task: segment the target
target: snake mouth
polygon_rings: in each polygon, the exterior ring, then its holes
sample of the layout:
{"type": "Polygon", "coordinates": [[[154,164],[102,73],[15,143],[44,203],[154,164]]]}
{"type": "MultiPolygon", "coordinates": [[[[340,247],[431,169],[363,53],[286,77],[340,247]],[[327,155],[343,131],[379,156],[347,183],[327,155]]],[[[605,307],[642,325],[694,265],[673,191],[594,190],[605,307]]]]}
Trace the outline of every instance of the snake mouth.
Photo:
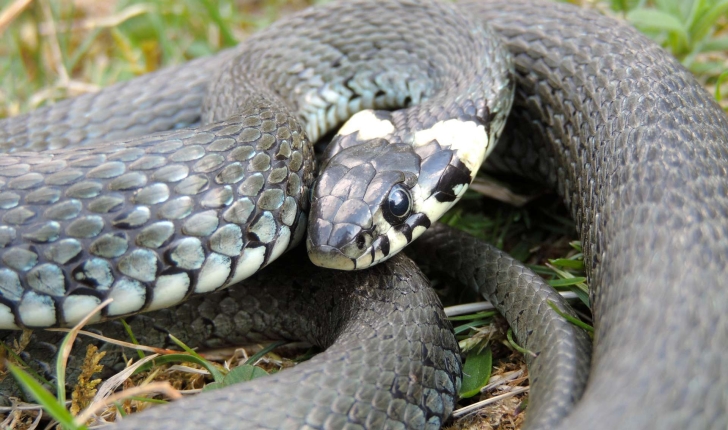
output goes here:
{"type": "Polygon", "coordinates": [[[340,250],[334,247],[325,245],[315,246],[309,238],[306,243],[309,257],[312,263],[317,266],[332,269],[351,271],[356,269],[356,261],[343,254],[340,250]]]}

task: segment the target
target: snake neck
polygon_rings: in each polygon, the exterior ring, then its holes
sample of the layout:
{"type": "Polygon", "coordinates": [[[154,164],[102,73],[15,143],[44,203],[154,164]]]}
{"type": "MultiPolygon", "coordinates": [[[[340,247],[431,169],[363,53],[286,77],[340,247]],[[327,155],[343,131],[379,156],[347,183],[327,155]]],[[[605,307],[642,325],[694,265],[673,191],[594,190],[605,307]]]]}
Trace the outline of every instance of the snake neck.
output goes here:
{"type": "MultiPolygon", "coordinates": [[[[362,269],[390,258],[419,236],[459,200],[470,185],[487,154],[492,150],[501,132],[512,101],[513,87],[511,57],[498,43],[498,38],[478,22],[463,17],[450,5],[429,3],[418,6],[414,18],[423,19],[431,26],[424,30],[418,22],[404,20],[402,27],[392,31],[384,15],[378,23],[385,29],[372,36],[383,49],[370,57],[379,59],[374,82],[390,84],[379,89],[382,100],[411,102],[419,100],[420,104],[393,111],[367,110],[357,113],[343,125],[327,149],[321,171],[312,193],[307,245],[310,257],[316,265],[345,270],[362,269]],[[439,46],[445,31],[453,49],[447,50],[439,46]]],[[[385,108],[394,107],[385,102],[385,108]]]]}

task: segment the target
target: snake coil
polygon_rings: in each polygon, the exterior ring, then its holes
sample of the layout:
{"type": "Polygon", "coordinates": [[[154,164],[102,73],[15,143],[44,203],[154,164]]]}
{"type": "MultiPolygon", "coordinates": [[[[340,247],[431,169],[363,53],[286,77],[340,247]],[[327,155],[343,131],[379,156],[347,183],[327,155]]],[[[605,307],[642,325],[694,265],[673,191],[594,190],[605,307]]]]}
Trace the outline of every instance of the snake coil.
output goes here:
{"type": "MultiPolygon", "coordinates": [[[[488,0],[451,6],[403,0],[398,2],[344,2],[295,14],[252,40],[263,42],[249,59],[263,68],[259,80],[274,79],[277,89],[239,100],[232,91],[212,93],[221,110],[208,106],[205,118],[223,121],[191,130],[170,131],[129,141],[121,152],[117,146],[62,147],[192,125],[199,119],[206,81],[222,68],[231,72],[217,85],[260,88],[258,79],[244,80],[232,60],[246,48],[227,52],[0,123],[0,144],[13,154],[2,158],[0,249],[0,325],[11,328],[71,323],[103,297],[116,299],[103,318],[162,307],[243,279],[291,246],[301,236],[305,219],[290,210],[306,207],[307,187],[313,179],[307,137],[315,138],[358,108],[387,108],[436,98],[434,88],[447,88],[454,74],[437,72],[478,55],[451,42],[450,35],[467,27],[433,22],[474,23],[472,36],[490,33],[476,21],[486,22],[501,36],[516,65],[506,84],[489,88],[493,94],[507,92],[515,81],[515,101],[499,145],[489,159],[489,168],[525,174],[557,189],[576,220],[592,289],[596,333],[591,373],[583,398],[560,425],[564,428],[723,428],[728,427],[728,332],[726,276],[728,272],[728,121],[724,112],[677,61],[628,26],[591,12],[541,0],[488,0]],[[345,80],[340,87],[325,84],[347,65],[340,49],[306,51],[312,29],[322,29],[333,45],[348,39],[367,79],[345,80]],[[405,56],[400,63],[368,63],[373,52],[390,49],[405,56]],[[301,115],[284,105],[302,94],[313,110],[301,115]],[[372,20],[398,39],[385,43],[367,29],[372,20]],[[298,79],[316,83],[316,91],[293,90],[298,79]],[[344,88],[363,88],[360,97],[338,98],[344,88]],[[419,73],[403,67],[418,63],[426,65],[419,73]],[[409,54],[410,43],[430,49],[409,54]],[[456,57],[451,64],[442,64],[444,53],[456,57]],[[431,71],[437,84],[423,84],[431,71]],[[49,152],[21,153],[16,151],[45,149],[49,152]],[[295,56],[276,56],[286,48],[295,56]],[[301,31],[286,32],[297,22],[301,31]],[[294,161],[284,169],[281,159],[294,161]]],[[[362,267],[393,254],[367,250],[385,230],[392,251],[414,238],[424,223],[394,229],[392,216],[376,215],[397,184],[415,190],[410,168],[380,179],[376,201],[364,191],[358,203],[345,207],[338,183],[349,186],[347,157],[332,154],[326,166],[336,173],[317,182],[313,208],[335,216],[310,228],[325,239],[310,239],[309,246],[342,247],[314,255],[338,255],[338,267],[362,267]],[[347,212],[359,218],[350,223],[336,217],[347,212]]],[[[363,139],[371,131],[369,146],[356,153],[366,166],[388,166],[389,155],[367,159],[391,127],[409,124],[407,114],[368,112],[344,130],[333,146],[347,152],[352,133],[363,139]]],[[[493,141],[501,130],[497,118],[484,138],[477,121],[504,111],[509,102],[490,107],[491,97],[471,100],[448,112],[470,117],[466,141],[493,141]]],[[[424,157],[432,141],[450,141],[449,118],[430,108],[416,111],[424,134],[404,133],[401,142],[423,143],[417,156],[424,157]]],[[[453,158],[438,166],[460,185],[466,181],[453,158]]],[[[163,422],[177,428],[188,421],[180,416],[163,417],[163,422]]],[[[381,352],[397,360],[400,345],[388,344],[381,352]]],[[[217,406],[200,399],[202,409],[211,415],[217,406]]],[[[453,202],[461,188],[444,189],[453,202]]],[[[494,61],[494,67],[510,70],[504,62],[494,61]]],[[[233,392],[220,400],[236,402],[233,392]]],[[[395,416],[407,417],[406,406],[395,416]]],[[[475,82],[484,83],[479,69],[475,82]]],[[[425,422],[439,427],[440,419],[425,422]]]]}

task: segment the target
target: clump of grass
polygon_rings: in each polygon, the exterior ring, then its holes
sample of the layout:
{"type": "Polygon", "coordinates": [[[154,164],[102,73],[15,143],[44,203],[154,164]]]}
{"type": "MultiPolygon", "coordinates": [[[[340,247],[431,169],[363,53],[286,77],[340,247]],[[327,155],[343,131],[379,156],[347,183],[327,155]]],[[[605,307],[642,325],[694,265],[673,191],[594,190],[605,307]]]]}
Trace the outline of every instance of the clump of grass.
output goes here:
{"type": "MultiPolygon", "coordinates": [[[[66,362],[71,352],[70,348],[79,332],[85,335],[91,334],[80,330],[90,317],[109,302],[100,304],[100,306],[66,335],[61,344],[56,362],[55,396],[43,386],[38,377],[28,372],[29,367],[21,361],[7,362],[8,370],[20,385],[63,429],[82,430],[87,428],[87,422],[110,407],[123,417],[133,407],[123,407],[120,401],[134,401],[138,404],[165,402],[158,399],[145,397],[150,394],[164,394],[167,398],[176,399],[182,396],[168,381],[152,382],[166,364],[188,363],[206,370],[215,382],[205,385],[203,392],[269,375],[266,371],[254,365],[266,355],[287,342],[276,342],[269,345],[247,359],[240,365],[231,368],[220,366],[204,358],[170,334],[172,339],[184,352],[165,351],[148,347],[138,346],[139,350],[155,350],[166,355],[155,354],[141,357],[138,361],[108,380],[99,389],[100,379],[93,379],[93,375],[101,371],[103,367],[99,363],[105,353],[98,353],[95,346],[89,345],[81,368],[81,372],[72,393],[72,400],[67,410],[65,376],[66,362]],[[129,385],[131,376],[147,373],[139,385],[129,385]],[[126,386],[124,390],[116,392],[119,386],[126,386]]],[[[135,345],[101,337],[100,339],[135,349],[135,345]]],[[[8,351],[4,345],[0,344],[2,351],[8,351]]],[[[143,409],[136,405],[135,410],[143,409]]],[[[47,385],[53,385],[45,381],[47,385]]]]}
{"type": "Polygon", "coordinates": [[[300,0],[290,1],[270,0],[255,2],[228,0],[159,0],[152,2],[137,0],[55,2],[46,0],[30,1],[14,0],[4,10],[17,7],[20,13],[5,16],[4,22],[0,20],[0,75],[11,78],[0,80],[0,117],[16,115],[57,100],[81,94],[170,65],[213,53],[235,44],[252,32],[268,25],[283,13],[310,5],[308,1],[300,0]]]}
{"type": "Polygon", "coordinates": [[[717,100],[724,108],[728,110],[728,100],[725,96],[728,82],[728,2],[720,0],[610,0],[612,10],[622,12],[627,20],[667,49],[698,77],[705,86],[714,93],[717,100]]]}

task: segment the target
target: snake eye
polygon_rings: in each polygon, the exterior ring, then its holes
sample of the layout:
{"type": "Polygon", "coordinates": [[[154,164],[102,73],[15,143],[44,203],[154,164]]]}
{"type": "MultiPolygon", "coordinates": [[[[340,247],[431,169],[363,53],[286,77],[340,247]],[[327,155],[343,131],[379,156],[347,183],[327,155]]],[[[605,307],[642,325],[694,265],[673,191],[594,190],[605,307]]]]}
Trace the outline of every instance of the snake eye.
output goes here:
{"type": "Polygon", "coordinates": [[[393,187],[390,191],[387,200],[385,214],[389,215],[390,223],[400,223],[410,214],[412,207],[411,196],[409,190],[402,185],[398,184],[393,187]]]}

